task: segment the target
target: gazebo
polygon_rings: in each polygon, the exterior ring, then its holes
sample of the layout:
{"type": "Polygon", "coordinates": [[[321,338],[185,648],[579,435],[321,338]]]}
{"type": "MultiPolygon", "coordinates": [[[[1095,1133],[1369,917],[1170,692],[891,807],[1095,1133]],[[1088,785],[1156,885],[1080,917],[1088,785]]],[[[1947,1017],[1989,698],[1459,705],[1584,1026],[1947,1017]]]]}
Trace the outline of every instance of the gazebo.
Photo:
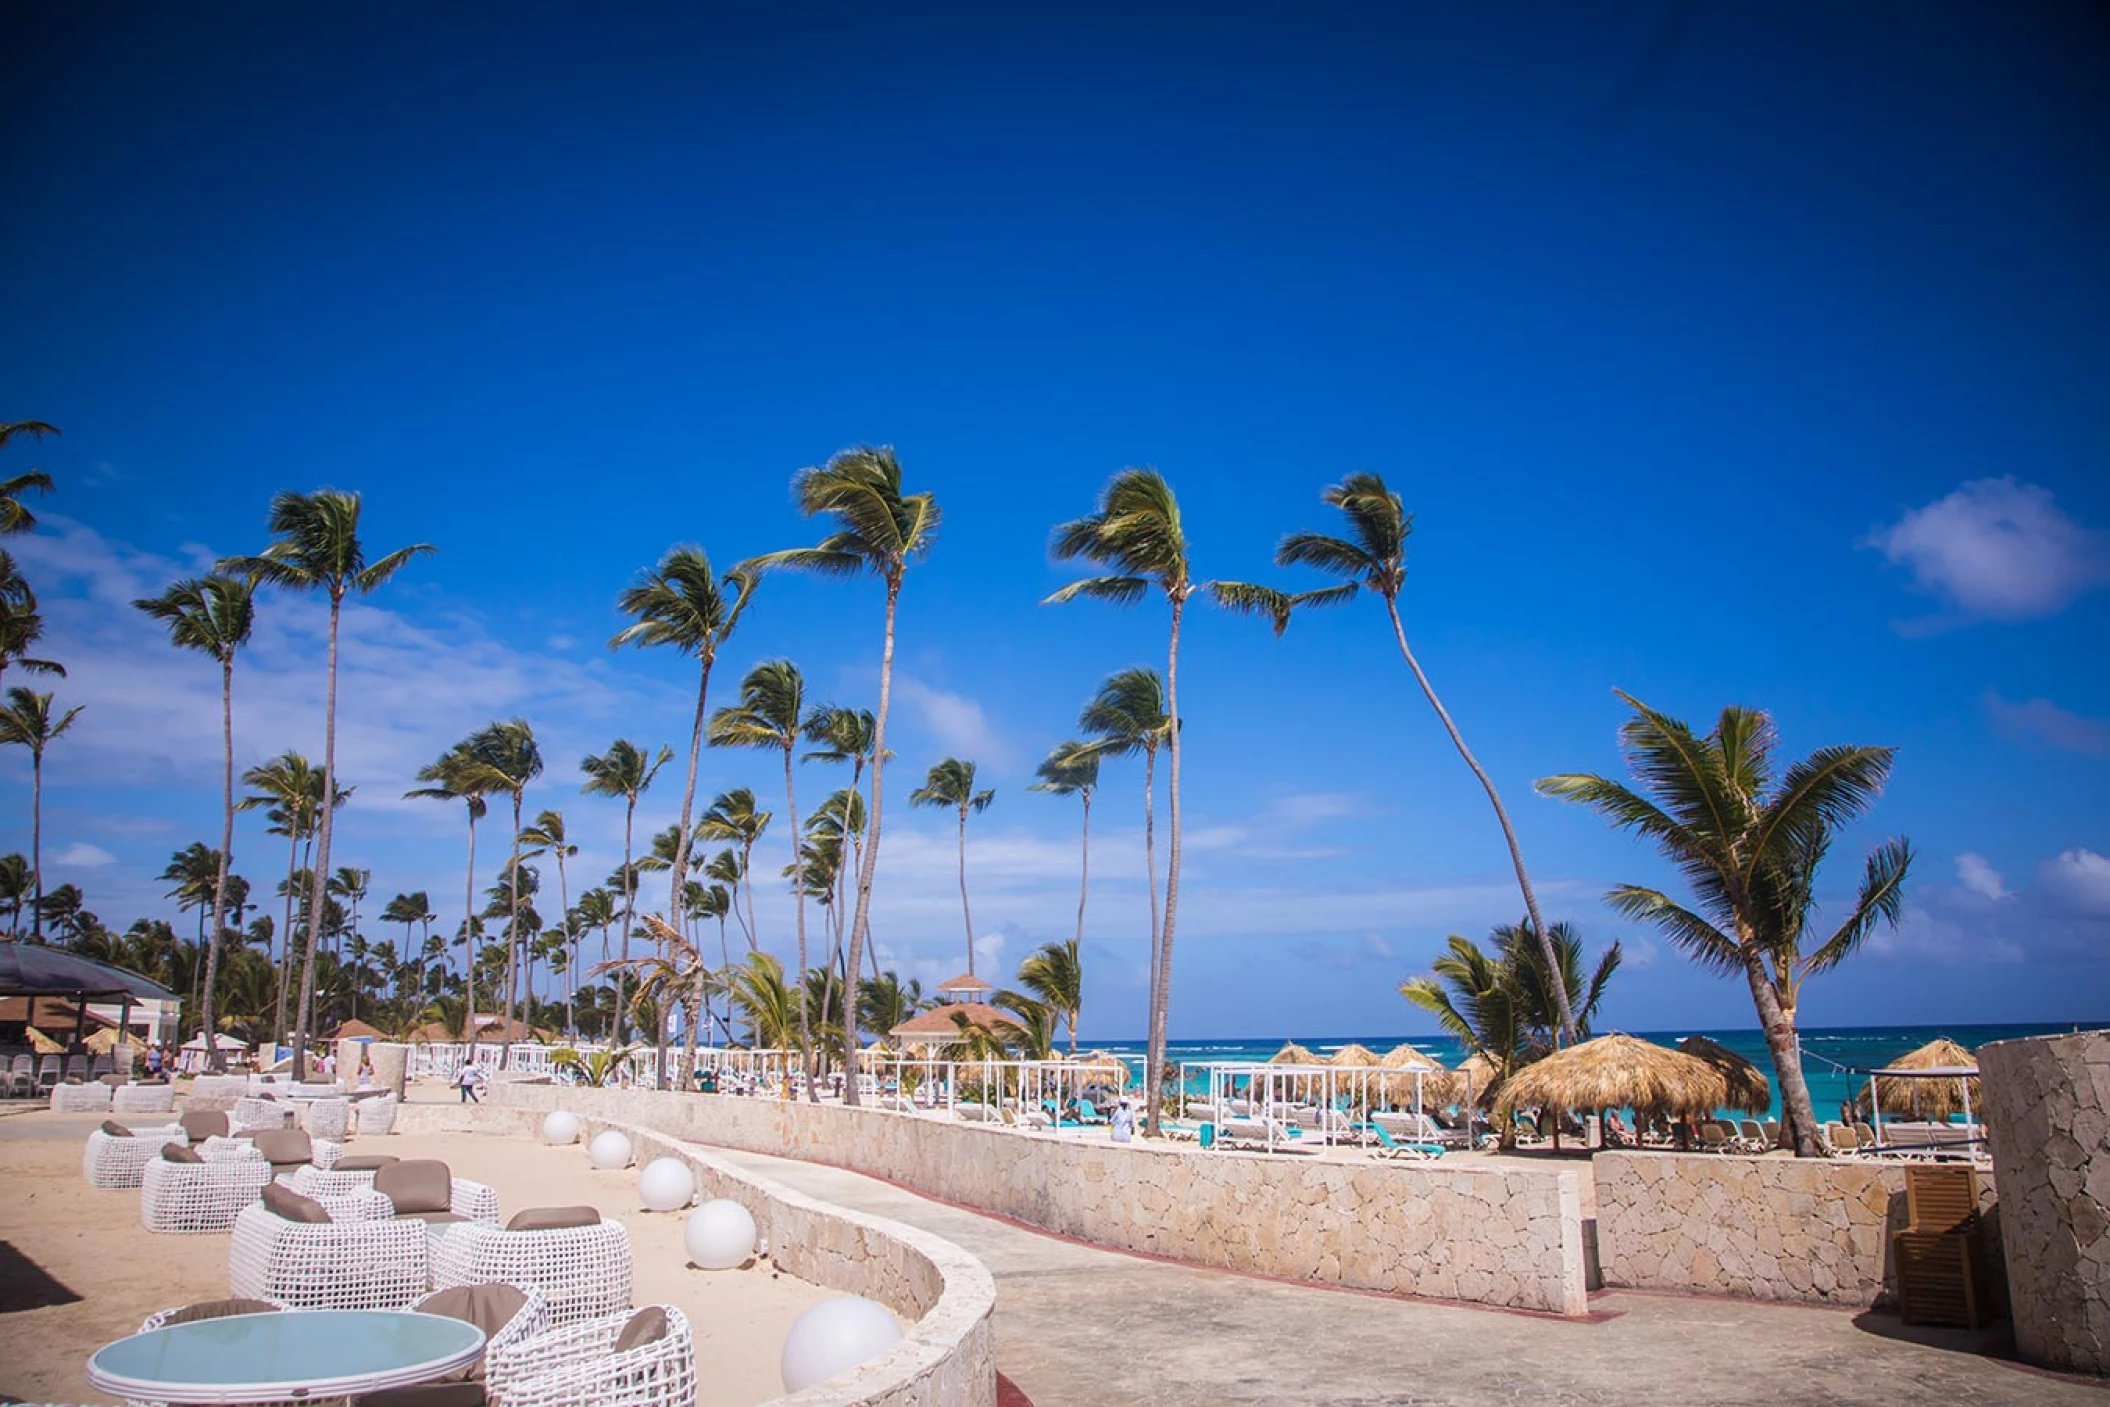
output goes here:
{"type": "Polygon", "coordinates": [[[73,1005],[74,1029],[69,1048],[83,1049],[90,1018],[86,1008],[90,1002],[119,1005],[118,1029],[128,1026],[133,1005],[145,1002],[177,1002],[178,994],[138,974],[57,948],[13,940],[0,940],[0,998],[59,998],[73,1005]]]}
{"type": "Polygon", "coordinates": [[[962,974],[936,987],[939,1004],[891,1028],[887,1035],[897,1042],[911,1042],[927,1045],[953,1045],[964,1039],[959,1020],[984,1030],[993,1030],[1009,1019],[984,999],[994,990],[990,984],[970,974],[962,974]]]}
{"type": "MultiPolygon", "coordinates": [[[[1494,1108],[1504,1116],[1522,1107],[1581,1113],[1630,1107],[1642,1119],[1655,1114],[1691,1118],[1707,1118],[1729,1101],[1728,1083],[1717,1068],[1691,1054],[1622,1034],[1611,1034],[1560,1050],[1514,1073],[1504,1083],[1494,1108]]],[[[1554,1126],[1558,1148],[1558,1120],[1554,1126]]]]}

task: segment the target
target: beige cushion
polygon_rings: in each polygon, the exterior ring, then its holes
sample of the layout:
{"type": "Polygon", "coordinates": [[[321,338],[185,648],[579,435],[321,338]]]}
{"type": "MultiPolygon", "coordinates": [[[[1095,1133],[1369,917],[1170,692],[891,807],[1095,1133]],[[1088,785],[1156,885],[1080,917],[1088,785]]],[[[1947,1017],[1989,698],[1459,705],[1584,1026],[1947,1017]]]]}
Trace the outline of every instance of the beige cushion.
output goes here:
{"type": "Polygon", "coordinates": [[[387,1390],[362,1396],[353,1400],[361,1407],[484,1407],[487,1400],[484,1384],[480,1381],[443,1381],[387,1390]]]}
{"type": "Polygon", "coordinates": [[[228,1116],[225,1111],[190,1111],[181,1115],[179,1121],[187,1137],[195,1143],[209,1137],[224,1137],[229,1135],[230,1127],[228,1116]]]}
{"type": "Polygon", "coordinates": [[[418,1220],[429,1226],[438,1225],[463,1224],[469,1222],[470,1218],[447,1211],[417,1211],[398,1213],[396,1220],[418,1220]]]}
{"type": "Polygon", "coordinates": [[[132,1129],[113,1120],[104,1120],[100,1126],[101,1132],[111,1137],[132,1137],[132,1129]]]}
{"type": "Polygon", "coordinates": [[[597,1210],[589,1206],[565,1206],[526,1209],[514,1215],[506,1224],[507,1231],[527,1231],[590,1226],[599,1224],[601,1219],[597,1210]]]}
{"type": "Polygon", "coordinates": [[[309,1136],[304,1130],[294,1129],[258,1131],[251,1139],[253,1146],[275,1167],[296,1166],[309,1162],[313,1155],[313,1147],[309,1136]]]}
{"type": "Polygon", "coordinates": [[[613,1343],[611,1352],[620,1353],[660,1341],[667,1336],[669,1325],[664,1309],[659,1306],[649,1306],[635,1312],[624,1324],[613,1343]]]}
{"type": "Polygon", "coordinates": [[[164,1327],[206,1320],[258,1313],[279,1312],[282,1307],[268,1301],[238,1298],[229,1298],[191,1304],[169,1312],[163,1321],[164,1327]]]}
{"type": "Polygon", "coordinates": [[[164,1160],[172,1163],[201,1164],[205,1161],[201,1154],[190,1148],[172,1143],[163,1146],[161,1156],[164,1160]]]}
{"type": "Polygon", "coordinates": [[[417,1212],[446,1212],[451,1210],[452,1187],[450,1170],[443,1161],[431,1159],[409,1159],[384,1166],[376,1172],[374,1185],[376,1190],[389,1196],[398,1214],[417,1212]]]}
{"type": "MultiPolygon", "coordinates": [[[[527,1304],[527,1296],[517,1288],[504,1283],[488,1283],[447,1289],[427,1297],[418,1307],[418,1312],[455,1318],[474,1325],[484,1333],[487,1342],[497,1336],[527,1304]]],[[[480,1381],[484,1376],[483,1365],[480,1361],[447,1376],[448,1381],[480,1381]]]]}
{"type": "Polygon", "coordinates": [[[272,1182],[265,1186],[261,1199],[266,1209],[289,1221],[310,1224],[328,1224],[333,1219],[320,1202],[297,1193],[282,1183],[272,1182]]]}
{"type": "Polygon", "coordinates": [[[334,1166],[334,1171],[345,1172],[374,1172],[385,1166],[400,1161],[393,1155],[366,1154],[341,1157],[334,1166]]]}

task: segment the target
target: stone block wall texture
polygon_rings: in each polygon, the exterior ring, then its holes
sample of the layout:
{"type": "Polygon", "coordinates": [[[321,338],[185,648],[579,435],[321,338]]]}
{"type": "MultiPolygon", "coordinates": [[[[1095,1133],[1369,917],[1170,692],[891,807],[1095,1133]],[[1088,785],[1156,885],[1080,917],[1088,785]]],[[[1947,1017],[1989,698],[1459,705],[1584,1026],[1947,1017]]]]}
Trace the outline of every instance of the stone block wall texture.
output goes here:
{"type": "MultiPolygon", "coordinates": [[[[585,1123],[577,1152],[583,1165],[585,1144],[602,1129],[615,1128],[631,1138],[636,1167],[607,1175],[635,1183],[638,1168],[658,1157],[678,1157],[696,1174],[698,1202],[724,1196],[748,1208],[775,1264],[797,1277],[839,1293],[862,1295],[885,1304],[907,1322],[905,1337],[894,1349],[842,1377],[772,1401],[772,1407],[994,1407],[996,1396],[993,1332],[994,1282],[985,1266],[957,1245],[919,1229],[835,1207],[711,1156],[709,1152],[652,1128],[599,1115],[582,1100],[565,1102],[585,1123]]],[[[475,1133],[540,1138],[541,1108],[407,1104],[399,1108],[399,1133],[475,1133]]],[[[681,1237],[687,1213],[653,1214],[640,1210],[625,1220],[633,1236],[681,1237]]]]}
{"type": "Polygon", "coordinates": [[[1546,1171],[1399,1163],[1333,1162],[1165,1145],[1060,1140],[919,1116],[746,1097],[505,1085],[493,1094],[502,1103],[541,1110],[557,1107],[648,1127],[687,1141],[791,1157],[871,1174],[937,1198],[1114,1249],[1160,1255],[1198,1265],[1381,1291],[1577,1316],[1587,1313],[1583,1220],[1585,1170],[1546,1171]]]}
{"type": "MultiPolygon", "coordinates": [[[[1595,1157],[1598,1257],[1605,1286],[1715,1294],[1746,1298],[1866,1307],[1895,1302],[1889,1233],[1904,1227],[1906,1170],[1902,1164],[1841,1159],[1764,1158],[1646,1152],[1602,1152],[1595,1157]]],[[[1981,1208],[1992,1211],[1994,1177],[1981,1175],[1981,1208]]],[[[1988,1231],[1989,1255],[1997,1259],[1997,1238],[1988,1231]]]]}
{"type": "Polygon", "coordinates": [[[2019,1353],[2049,1367],[2099,1374],[2110,1373],[2110,1030],[1994,1043],[1979,1051],[1984,1103],[1995,1168],[2002,1190],[2002,1240],[2008,1275],[2010,1311],[2019,1353]]]}

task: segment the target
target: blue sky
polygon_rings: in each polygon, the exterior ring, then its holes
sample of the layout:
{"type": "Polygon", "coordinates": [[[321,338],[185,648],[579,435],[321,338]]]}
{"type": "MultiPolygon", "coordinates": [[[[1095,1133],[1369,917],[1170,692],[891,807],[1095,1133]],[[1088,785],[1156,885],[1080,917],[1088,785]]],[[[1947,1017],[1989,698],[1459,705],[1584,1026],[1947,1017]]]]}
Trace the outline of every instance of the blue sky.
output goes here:
{"type": "MultiPolygon", "coordinates": [[[[414,768],[492,717],[527,715],[552,762],[530,804],[566,808],[599,875],[619,856],[620,809],[576,796],[572,759],[613,739],[682,740],[692,679],[684,661],[608,652],[615,592],[670,544],[699,541],[721,562],[812,539],[785,491],[791,472],[853,442],[891,442],[947,523],[903,601],[894,782],[875,927],[889,960],[929,980],[962,966],[949,827],[901,804],[915,774],[947,752],[976,758],[1001,794],[970,842],[977,929],[1001,968],[1074,922],[1076,806],[1022,790],[1100,677],[1162,656],[1164,608],[1038,607],[1068,576],[1045,542],[1123,464],[1155,464],[1179,489],[1201,573],[1310,584],[1269,565],[1282,531],[1329,525],[1318,492],[1350,469],[1383,472],[1417,513],[1407,614],[1421,656],[1515,811],[1548,911],[1630,949],[1607,1019],[1628,1029],[1748,1024],[1748,997],[1612,917],[1597,900],[1611,882],[1669,878],[1653,855],[1528,787],[1550,771],[1616,769],[1617,686],[1697,722],[1731,701],[1772,709],[1791,752],[1843,740],[1900,747],[1893,788],[1832,862],[1842,889],[1875,838],[1909,833],[1919,851],[1907,924],[1805,997],[1808,1023],[2098,1019],[2110,1014],[2109,474],[2110,33],[2089,7],[1528,7],[1475,14],[1227,5],[1018,15],[994,9],[170,6],[46,5],[10,13],[2,417],[56,421],[65,437],[7,455],[59,478],[38,537],[10,544],[41,590],[82,723],[48,765],[47,866],[114,924],[168,908],[152,878],[181,844],[216,834],[217,680],[122,605],[218,554],[261,546],[270,493],[332,485],[366,492],[370,544],[440,546],[350,618],[340,767],[360,793],[341,821],[338,855],[457,914],[462,831],[454,809],[397,800],[414,768]]],[[[1190,856],[1178,954],[1175,1035],[1427,1031],[1393,991],[1456,933],[1517,915],[1499,834],[1367,603],[1270,637],[1250,621],[1198,619],[1184,651],[1190,856]]],[[[819,697],[870,702],[881,600],[871,584],[771,580],[726,659],[719,700],[755,659],[795,657],[819,697]]],[[[1145,924],[1135,769],[1112,767],[1096,811],[1087,1035],[1140,1035],[1145,924]]],[[[242,760],[321,745],[319,610],[274,596],[238,680],[242,760]]],[[[0,760],[0,846],[27,847],[26,768],[0,760]]],[[[711,756],[703,786],[777,788],[766,758],[711,756]]],[[[245,824],[237,864],[266,888],[282,860],[245,824]]],[[[644,819],[665,825],[680,797],[663,780],[644,819]]],[[[764,931],[784,948],[789,904],[764,905],[764,931]]],[[[808,767],[804,801],[839,782],[808,767]]]]}

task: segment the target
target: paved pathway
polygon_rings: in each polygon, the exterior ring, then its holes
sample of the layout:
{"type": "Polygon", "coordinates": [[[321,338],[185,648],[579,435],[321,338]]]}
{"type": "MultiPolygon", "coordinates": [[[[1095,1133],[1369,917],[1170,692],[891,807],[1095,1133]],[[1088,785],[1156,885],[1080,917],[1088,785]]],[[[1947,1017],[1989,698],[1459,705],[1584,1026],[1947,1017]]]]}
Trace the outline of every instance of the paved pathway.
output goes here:
{"type": "Polygon", "coordinates": [[[1895,1318],[1821,1309],[1615,1292],[1594,1299],[1595,1322],[1567,1321],[1290,1285],[1138,1258],[1080,1245],[936,1202],[862,1175],[782,1158],[715,1148],[716,1155],[833,1203],[893,1218],[940,1234],[980,1257],[997,1278],[997,1367],[1041,1407],[1124,1407],[1128,1404],[1339,1404],[1343,1407],[1581,1407],[1785,1406],[1894,1407],[1899,1403],[2012,1404],[2022,1407],[2110,1407],[2106,1387],[2038,1374],[1979,1355],[1977,1336],[1902,1329],[1895,1318]]]}

